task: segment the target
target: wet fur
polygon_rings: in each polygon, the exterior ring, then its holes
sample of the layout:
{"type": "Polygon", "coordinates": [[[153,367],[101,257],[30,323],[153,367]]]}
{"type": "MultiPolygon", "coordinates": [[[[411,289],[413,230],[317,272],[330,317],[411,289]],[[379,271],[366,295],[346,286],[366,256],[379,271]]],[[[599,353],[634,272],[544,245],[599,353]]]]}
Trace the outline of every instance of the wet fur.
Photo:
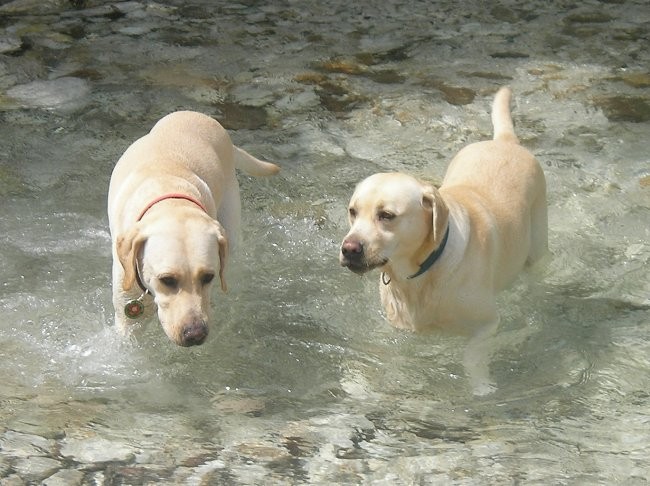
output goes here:
{"type": "Polygon", "coordinates": [[[440,189],[405,174],[385,173],[372,175],[358,185],[350,201],[350,229],[342,244],[341,263],[359,274],[378,267],[383,273],[379,284],[381,301],[389,321],[396,327],[419,332],[436,329],[472,336],[483,336],[485,329],[495,327],[498,321],[496,294],[510,285],[524,267],[540,259],[547,251],[547,213],[545,180],[542,169],[531,153],[520,145],[514,132],[509,107],[511,91],[503,87],[495,96],[492,113],[495,139],[472,144],[462,149],[450,163],[440,189]],[[428,255],[440,245],[447,224],[450,229],[448,242],[438,261],[422,275],[410,279],[428,255]],[[382,219],[382,211],[396,216],[390,220],[382,219]]]}
{"type": "Polygon", "coordinates": [[[207,334],[210,305],[211,276],[219,278],[222,289],[226,290],[224,271],[229,252],[236,243],[240,222],[240,199],[235,166],[253,175],[271,175],[280,170],[278,166],[257,159],[233,145],[227,133],[219,123],[208,116],[195,112],[183,111],[173,113],[161,119],[149,133],[132,144],[116,164],[111,179],[108,198],[108,212],[112,243],[113,265],[113,298],[116,325],[121,332],[128,333],[137,321],[126,318],[123,310],[126,303],[143,293],[136,281],[136,267],[149,293],[144,299],[148,311],[140,320],[144,320],[156,308],[163,329],[172,341],[180,345],[200,344],[202,339],[188,340],[186,336],[200,328],[207,334]],[[191,201],[180,199],[167,199],[152,206],[138,222],[137,219],[149,202],[160,196],[172,193],[181,193],[192,197],[205,207],[205,211],[191,201]],[[165,276],[174,278],[178,284],[174,289],[163,284],[165,276]]]}

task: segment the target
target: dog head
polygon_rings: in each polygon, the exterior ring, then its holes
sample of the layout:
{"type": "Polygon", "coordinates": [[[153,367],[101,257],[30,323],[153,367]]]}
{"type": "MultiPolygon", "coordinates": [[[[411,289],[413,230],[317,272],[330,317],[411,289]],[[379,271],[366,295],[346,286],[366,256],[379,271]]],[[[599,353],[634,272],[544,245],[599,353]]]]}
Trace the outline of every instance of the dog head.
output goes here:
{"type": "Polygon", "coordinates": [[[137,277],[152,295],[157,306],[160,323],[170,340],[181,346],[202,345],[208,334],[208,330],[211,290],[214,278],[218,276],[222,290],[226,291],[224,268],[227,252],[227,242],[223,228],[218,222],[207,215],[196,211],[187,211],[181,218],[161,215],[155,219],[137,222],[128,233],[117,237],[117,253],[124,271],[123,290],[128,291],[137,285],[137,277]]]}
{"type": "Polygon", "coordinates": [[[448,220],[448,209],[437,189],[410,176],[398,173],[379,173],[371,176],[359,183],[351,198],[348,209],[348,215],[351,228],[341,244],[340,263],[356,273],[362,274],[375,268],[380,268],[389,265],[393,271],[408,275],[413,273],[424,258],[442,239],[448,220]]]}

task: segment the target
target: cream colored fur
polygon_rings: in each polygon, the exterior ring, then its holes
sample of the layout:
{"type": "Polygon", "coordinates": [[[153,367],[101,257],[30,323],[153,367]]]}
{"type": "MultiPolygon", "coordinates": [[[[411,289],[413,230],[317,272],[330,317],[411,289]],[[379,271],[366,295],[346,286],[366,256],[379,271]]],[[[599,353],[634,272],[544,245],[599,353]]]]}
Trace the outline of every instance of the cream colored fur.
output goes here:
{"type": "Polygon", "coordinates": [[[278,166],[257,159],[233,145],[227,133],[219,123],[208,116],[196,112],[183,111],[170,114],[158,121],[149,133],[132,144],[117,162],[111,178],[108,199],[108,212],[112,243],[113,265],[113,298],[116,326],[126,334],[137,320],[128,319],[123,311],[127,301],[139,297],[143,292],[137,283],[137,271],[149,294],[144,296],[147,312],[141,318],[146,319],[156,307],[164,331],[174,343],[185,346],[202,343],[207,335],[209,318],[211,285],[213,277],[219,277],[222,289],[227,289],[223,270],[229,253],[236,243],[240,221],[240,198],[235,166],[253,175],[270,175],[278,172],[278,166]],[[173,198],[157,202],[136,221],[151,201],[167,194],[185,194],[204,206],[205,211],[192,201],[173,198]]]}
{"type": "Polygon", "coordinates": [[[349,206],[351,227],[343,242],[340,256],[341,264],[360,274],[377,267],[382,273],[379,285],[382,304],[392,325],[417,332],[438,329],[471,336],[484,336],[486,329],[495,327],[498,321],[496,294],[510,285],[523,268],[539,259],[547,252],[547,215],[545,178],[542,169],[531,153],[520,145],[513,129],[509,106],[511,91],[503,87],[495,96],[492,113],[494,140],[475,143],[462,149],[451,161],[440,189],[407,175],[398,173],[375,174],[362,181],[352,195],[349,206]],[[448,241],[438,260],[422,275],[412,278],[422,263],[441,243],[448,226],[448,241]]]}

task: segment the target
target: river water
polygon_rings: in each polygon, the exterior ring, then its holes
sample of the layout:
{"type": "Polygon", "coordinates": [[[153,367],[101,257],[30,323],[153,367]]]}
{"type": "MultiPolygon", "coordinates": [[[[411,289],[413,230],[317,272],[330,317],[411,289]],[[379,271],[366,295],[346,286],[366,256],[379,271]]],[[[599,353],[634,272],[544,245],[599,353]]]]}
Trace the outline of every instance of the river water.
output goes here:
{"type": "Polygon", "coordinates": [[[480,2],[402,0],[355,2],[337,0],[264,2],[0,0],[0,361],[0,483],[9,484],[443,484],[646,484],[650,469],[650,156],[650,52],[648,48],[650,10],[644,0],[480,2]],[[551,259],[545,267],[525,276],[500,296],[501,326],[491,344],[490,371],[497,389],[486,397],[473,395],[462,361],[464,339],[446,335],[417,336],[390,328],[380,311],[376,275],[359,278],[337,265],[338,246],[347,229],[344,210],[356,182],[375,171],[400,170],[439,182],[449,159],[466,143],[490,137],[489,107],[493,93],[504,83],[514,88],[513,112],[518,134],[543,165],[548,183],[551,259]],[[238,145],[283,167],[280,175],[264,180],[240,175],[243,209],[242,242],[228,269],[229,293],[214,292],[214,324],[206,345],[188,349],[173,346],[154,321],[137,341],[120,338],[113,329],[110,290],[110,240],[105,207],[110,170],[125,148],[165,114],[178,109],[200,110],[222,121],[238,145]]]}

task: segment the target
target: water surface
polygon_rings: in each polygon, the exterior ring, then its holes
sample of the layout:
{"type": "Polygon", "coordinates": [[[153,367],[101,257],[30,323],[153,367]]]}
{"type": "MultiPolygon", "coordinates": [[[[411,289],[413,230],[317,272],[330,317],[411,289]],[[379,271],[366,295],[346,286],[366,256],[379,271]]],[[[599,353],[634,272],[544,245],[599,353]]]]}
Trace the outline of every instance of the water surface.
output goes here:
{"type": "Polygon", "coordinates": [[[232,484],[514,484],[646,484],[650,449],[649,242],[650,173],[647,145],[650,136],[649,11],[644,1],[462,3],[445,1],[343,2],[76,2],[0,2],[0,350],[4,373],[0,385],[0,477],[16,484],[232,484]],[[505,83],[514,88],[514,118],[520,138],[537,156],[547,175],[552,260],[500,296],[501,326],[492,344],[490,368],[497,390],[484,398],[473,395],[462,361],[464,340],[450,335],[413,335],[391,329],[380,312],[376,274],[362,279],[338,267],[338,245],[346,231],[345,208],[356,182],[375,171],[401,170],[439,183],[449,159],[465,144],[491,136],[488,108],[494,91],[505,83]],[[138,341],[123,340],[113,330],[110,290],[110,240],[105,209],[110,170],[125,148],[168,111],[195,109],[221,119],[238,145],[283,167],[280,176],[263,180],[240,176],[243,205],[242,243],[228,270],[229,294],[214,291],[214,325],[206,345],[189,349],[176,348],[153,322],[138,341]]]}

